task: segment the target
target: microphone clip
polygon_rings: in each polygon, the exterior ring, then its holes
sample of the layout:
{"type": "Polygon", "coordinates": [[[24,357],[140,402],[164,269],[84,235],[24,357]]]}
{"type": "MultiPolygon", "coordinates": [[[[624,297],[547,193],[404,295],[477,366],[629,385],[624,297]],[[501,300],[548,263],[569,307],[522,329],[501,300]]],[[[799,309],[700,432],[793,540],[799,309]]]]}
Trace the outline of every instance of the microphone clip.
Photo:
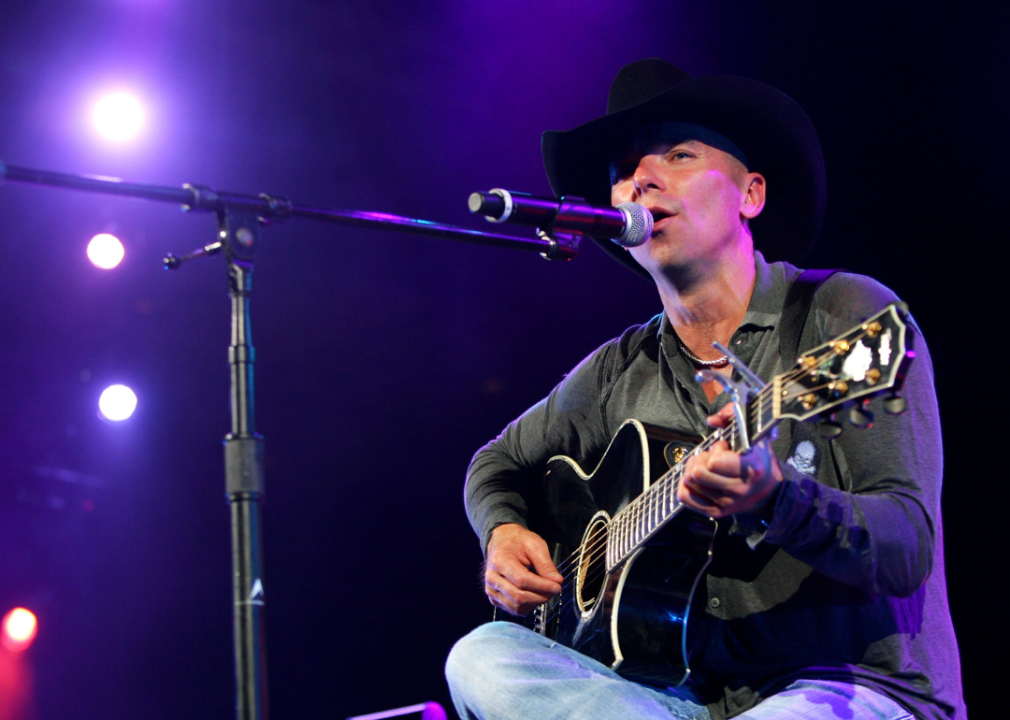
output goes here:
{"type": "Polygon", "coordinates": [[[582,236],[581,234],[563,233],[548,231],[536,228],[537,237],[549,243],[549,249],[539,254],[547,260],[556,260],[569,261],[575,258],[579,252],[579,247],[582,236]]]}

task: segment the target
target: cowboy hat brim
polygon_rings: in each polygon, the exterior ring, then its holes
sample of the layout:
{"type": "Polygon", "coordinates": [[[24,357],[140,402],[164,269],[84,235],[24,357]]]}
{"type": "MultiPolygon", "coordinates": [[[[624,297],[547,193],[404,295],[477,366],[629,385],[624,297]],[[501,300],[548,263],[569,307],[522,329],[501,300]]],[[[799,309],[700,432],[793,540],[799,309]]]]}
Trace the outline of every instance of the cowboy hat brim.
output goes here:
{"type": "MultiPolygon", "coordinates": [[[[543,160],[551,187],[556,196],[578,196],[596,205],[610,206],[610,163],[619,144],[630,139],[640,126],[660,122],[683,122],[704,126],[730,139],[747,155],[749,170],[765,175],[769,197],[762,214],[751,222],[756,247],[770,260],[800,261],[815,241],[823,218],[826,199],[826,179],[823,155],[812,121],[797,103],[780,91],[761,82],[733,76],[691,77],[643,102],[613,112],[568,131],[547,131],[542,138],[543,160]]],[[[624,249],[607,240],[597,241],[609,254],[640,275],[650,276],[624,249]]]]}

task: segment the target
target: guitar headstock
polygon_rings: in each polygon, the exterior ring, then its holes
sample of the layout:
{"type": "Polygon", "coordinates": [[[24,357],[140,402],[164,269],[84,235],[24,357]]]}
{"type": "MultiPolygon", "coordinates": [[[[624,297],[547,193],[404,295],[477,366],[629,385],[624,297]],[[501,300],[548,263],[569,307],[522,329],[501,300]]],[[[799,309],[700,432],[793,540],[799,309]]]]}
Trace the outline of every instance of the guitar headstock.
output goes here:
{"type": "MultiPolygon", "coordinates": [[[[880,312],[838,337],[804,354],[797,362],[793,369],[773,379],[773,415],[776,420],[791,418],[801,421],[832,413],[843,407],[852,406],[884,392],[896,393],[901,387],[907,367],[914,355],[911,345],[912,337],[907,331],[907,306],[903,303],[892,303],[880,312]]],[[[903,400],[892,400],[889,410],[900,412],[903,408],[903,400]]]]}

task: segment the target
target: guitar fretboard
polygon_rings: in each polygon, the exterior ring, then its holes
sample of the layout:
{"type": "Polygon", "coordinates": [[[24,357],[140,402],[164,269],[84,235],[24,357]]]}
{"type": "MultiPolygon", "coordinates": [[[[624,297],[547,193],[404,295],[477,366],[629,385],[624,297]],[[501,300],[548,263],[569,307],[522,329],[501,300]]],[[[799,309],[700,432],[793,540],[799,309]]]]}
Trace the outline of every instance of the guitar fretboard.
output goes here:
{"type": "MultiPolygon", "coordinates": [[[[646,490],[612,518],[609,528],[606,556],[606,566],[608,572],[620,564],[681,510],[683,505],[677,498],[677,489],[689,458],[707,450],[720,441],[726,441],[731,449],[738,450],[742,447],[742,434],[734,417],[726,427],[717,429],[688,453],[686,457],[658,479],[646,490]]],[[[762,389],[746,406],[746,415],[752,422],[750,439],[752,443],[767,435],[777,422],[773,416],[771,385],[762,389]]]]}

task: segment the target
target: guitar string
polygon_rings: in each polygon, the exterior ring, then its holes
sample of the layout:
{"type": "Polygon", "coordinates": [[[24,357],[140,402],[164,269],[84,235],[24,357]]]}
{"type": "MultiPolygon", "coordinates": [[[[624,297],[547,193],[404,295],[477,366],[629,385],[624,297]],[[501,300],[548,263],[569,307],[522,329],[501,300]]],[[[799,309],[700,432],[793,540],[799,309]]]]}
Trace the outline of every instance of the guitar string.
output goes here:
{"type": "MultiPolygon", "coordinates": [[[[561,599],[554,605],[555,611],[541,622],[545,623],[553,620],[566,604],[573,602],[578,578],[575,565],[582,556],[595,554],[612,534],[613,525],[622,525],[622,518],[626,518],[635,513],[651,517],[671,500],[669,514],[664,517],[662,511],[655,525],[644,532],[635,533],[632,527],[632,539],[629,545],[633,549],[650,534],[670,520],[682,504],[676,500],[675,492],[683,473],[686,459],[666,472],[642,494],[633,500],[607,523],[584,541],[581,546],[557,566],[563,577],[561,599]],[[566,603],[563,599],[566,588],[572,593],[573,598],[566,603]],[[635,540],[634,535],[641,535],[641,539],[635,540]]],[[[805,367],[799,367],[781,375],[781,390],[788,390],[798,384],[801,376],[810,374],[840,356],[838,349],[829,345],[829,351],[817,357],[815,364],[805,367]]],[[[708,449],[712,445],[728,436],[731,441],[737,424],[735,415],[727,425],[708,436],[689,453],[689,457],[708,449]]],[[[749,410],[749,419],[758,420],[764,413],[764,401],[770,399],[774,386],[770,383],[759,391],[749,410]]],[[[593,583],[599,578],[600,572],[606,572],[606,552],[590,563],[594,568],[604,568],[587,575],[582,584],[593,583]]],[[[847,341],[850,346],[865,337],[868,331],[864,329],[858,336],[847,341]]],[[[813,392],[828,385],[804,388],[808,392],[813,392]]],[[[628,555],[625,551],[618,559],[618,563],[628,555]]]]}

